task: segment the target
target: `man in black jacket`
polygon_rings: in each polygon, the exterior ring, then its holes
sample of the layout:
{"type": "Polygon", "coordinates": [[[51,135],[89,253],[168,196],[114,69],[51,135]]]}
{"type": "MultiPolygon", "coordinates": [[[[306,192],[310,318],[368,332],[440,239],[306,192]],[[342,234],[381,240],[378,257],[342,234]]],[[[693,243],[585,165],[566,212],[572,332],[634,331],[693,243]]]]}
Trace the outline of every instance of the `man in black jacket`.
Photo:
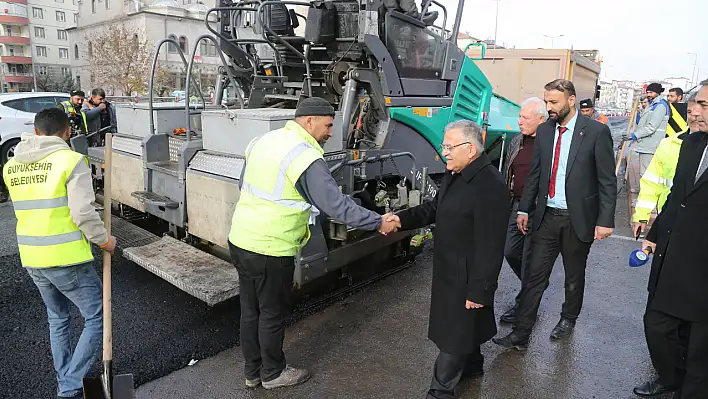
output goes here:
{"type": "Polygon", "coordinates": [[[442,148],[448,171],[445,175],[440,190],[434,199],[393,216],[385,215],[383,220],[395,219],[404,231],[436,223],[432,289],[428,337],[436,344],[440,351],[434,367],[433,377],[427,398],[453,398],[455,388],[463,376],[474,376],[483,374],[483,358],[479,347],[497,333],[494,312],[494,296],[502,263],[508,211],[509,197],[502,175],[491,164],[483,150],[481,128],[474,121],[454,121],[446,127],[442,148]]]}
{"type": "Polygon", "coordinates": [[[696,94],[696,102],[691,104],[689,118],[692,133],[683,140],[671,191],[662,210],[653,224],[643,244],[644,248],[652,248],[654,254],[648,287],[649,294],[647,307],[644,317],[645,334],[653,365],[659,377],[635,388],[634,393],[641,396],[652,396],[678,390],[680,399],[708,398],[708,297],[706,289],[708,285],[708,265],[706,261],[705,226],[708,221],[708,133],[708,79],[696,94]],[[680,342],[679,329],[686,327],[688,340],[684,350],[680,342]]]}
{"type": "Polygon", "coordinates": [[[593,240],[601,240],[611,235],[614,227],[614,217],[617,192],[612,137],[608,127],[580,114],[575,107],[576,95],[573,82],[559,79],[546,84],[544,98],[551,119],[538,127],[531,167],[519,207],[518,226],[523,233],[528,232],[528,214],[535,210],[533,223],[532,256],[526,283],[522,288],[521,299],[513,332],[493,342],[507,348],[526,349],[543,293],[548,286],[553,265],[559,254],[563,255],[565,274],[565,300],[559,322],[551,333],[551,339],[561,339],[570,335],[581,310],[584,292],[586,260],[593,240]]]}

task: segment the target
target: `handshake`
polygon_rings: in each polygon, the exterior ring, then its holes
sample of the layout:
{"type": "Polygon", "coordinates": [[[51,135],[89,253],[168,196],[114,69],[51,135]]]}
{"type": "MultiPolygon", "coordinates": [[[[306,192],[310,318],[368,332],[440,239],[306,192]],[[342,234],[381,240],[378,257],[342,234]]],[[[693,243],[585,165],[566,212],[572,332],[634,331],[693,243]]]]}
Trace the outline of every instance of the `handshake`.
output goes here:
{"type": "Polygon", "coordinates": [[[401,228],[401,222],[399,216],[391,213],[388,213],[382,216],[382,222],[378,230],[381,234],[386,235],[389,233],[394,232],[401,228]]]}

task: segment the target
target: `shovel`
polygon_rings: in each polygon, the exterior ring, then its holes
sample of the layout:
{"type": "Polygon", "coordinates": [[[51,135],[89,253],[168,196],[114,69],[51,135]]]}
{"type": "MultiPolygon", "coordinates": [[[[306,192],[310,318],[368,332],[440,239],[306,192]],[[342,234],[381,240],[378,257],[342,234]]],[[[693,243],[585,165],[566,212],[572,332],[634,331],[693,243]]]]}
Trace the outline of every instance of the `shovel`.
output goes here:
{"type": "MultiPolygon", "coordinates": [[[[112,366],[112,332],[111,267],[111,254],[104,250],[103,255],[103,350],[102,373],[101,377],[86,377],[83,379],[84,399],[135,399],[133,374],[113,375],[112,366]]],[[[105,167],[104,174],[104,223],[110,237],[111,230],[111,176],[112,154],[112,134],[107,133],[105,137],[104,158],[105,167]]]]}

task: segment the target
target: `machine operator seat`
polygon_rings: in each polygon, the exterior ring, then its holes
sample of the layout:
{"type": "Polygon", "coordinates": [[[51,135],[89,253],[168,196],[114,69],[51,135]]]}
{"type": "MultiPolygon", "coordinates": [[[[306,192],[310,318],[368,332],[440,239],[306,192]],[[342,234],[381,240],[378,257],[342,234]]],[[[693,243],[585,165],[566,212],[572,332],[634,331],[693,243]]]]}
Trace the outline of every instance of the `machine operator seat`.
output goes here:
{"type": "MultiPolygon", "coordinates": [[[[285,4],[273,4],[265,7],[263,19],[266,26],[267,26],[281,38],[294,45],[301,45],[307,43],[304,37],[295,36],[295,29],[299,27],[299,21],[298,21],[294,11],[287,8],[285,4]]],[[[272,0],[276,2],[280,0],[272,0]]]]}
{"type": "Polygon", "coordinates": [[[406,15],[421,21],[427,26],[432,25],[437,19],[439,15],[437,11],[427,12],[422,17],[414,0],[384,0],[384,5],[386,9],[400,12],[406,15]]]}

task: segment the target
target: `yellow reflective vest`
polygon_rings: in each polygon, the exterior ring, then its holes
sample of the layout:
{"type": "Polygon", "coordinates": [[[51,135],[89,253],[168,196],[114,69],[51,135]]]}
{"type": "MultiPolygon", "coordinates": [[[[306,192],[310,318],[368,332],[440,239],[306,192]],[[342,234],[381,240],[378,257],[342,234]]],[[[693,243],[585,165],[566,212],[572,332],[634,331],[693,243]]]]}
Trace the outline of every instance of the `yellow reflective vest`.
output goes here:
{"type": "Polygon", "coordinates": [[[17,219],[16,233],[21,262],[24,267],[37,268],[68,266],[89,262],[93,260],[90,244],[73,221],[69,210],[66,184],[67,180],[79,162],[89,162],[83,155],[67,149],[54,152],[42,159],[32,163],[18,163],[14,158],[7,162],[3,170],[3,177],[11,197],[17,219]]]}
{"type": "MultiPolygon", "coordinates": [[[[72,117],[71,116],[76,114],[76,110],[73,104],[69,101],[62,101],[60,104],[63,108],[68,117],[72,117]]],[[[78,111],[81,115],[83,123],[83,128],[85,133],[87,133],[88,132],[88,128],[87,124],[86,115],[83,111],[78,111]]]]}
{"type": "Polygon", "coordinates": [[[253,140],[246,149],[246,164],[239,198],[233,214],[229,240],[235,246],[245,250],[268,256],[294,256],[309,240],[310,234],[308,226],[311,214],[317,214],[318,210],[308,203],[298,192],[295,185],[302,174],[313,162],[323,158],[324,151],[317,141],[297,123],[289,121],[284,128],[269,132],[253,140]]]}
{"type": "Polygon", "coordinates": [[[640,189],[635,207],[635,212],[633,218],[633,222],[645,221],[649,221],[651,214],[655,207],[659,213],[663,207],[670,192],[672,186],[680,151],[682,141],[685,136],[682,134],[666,138],[661,141],[647,169],[640,180],[640,189]]]}
{"type": "Polygon", "coordinates": [[[669,103],[669,106],[671,114],[667,126],[667,136],[670,137],[678,133],[679,134],[688,131],[688,123],[681,114],[675,107],[673,103],[669,103]]]}

